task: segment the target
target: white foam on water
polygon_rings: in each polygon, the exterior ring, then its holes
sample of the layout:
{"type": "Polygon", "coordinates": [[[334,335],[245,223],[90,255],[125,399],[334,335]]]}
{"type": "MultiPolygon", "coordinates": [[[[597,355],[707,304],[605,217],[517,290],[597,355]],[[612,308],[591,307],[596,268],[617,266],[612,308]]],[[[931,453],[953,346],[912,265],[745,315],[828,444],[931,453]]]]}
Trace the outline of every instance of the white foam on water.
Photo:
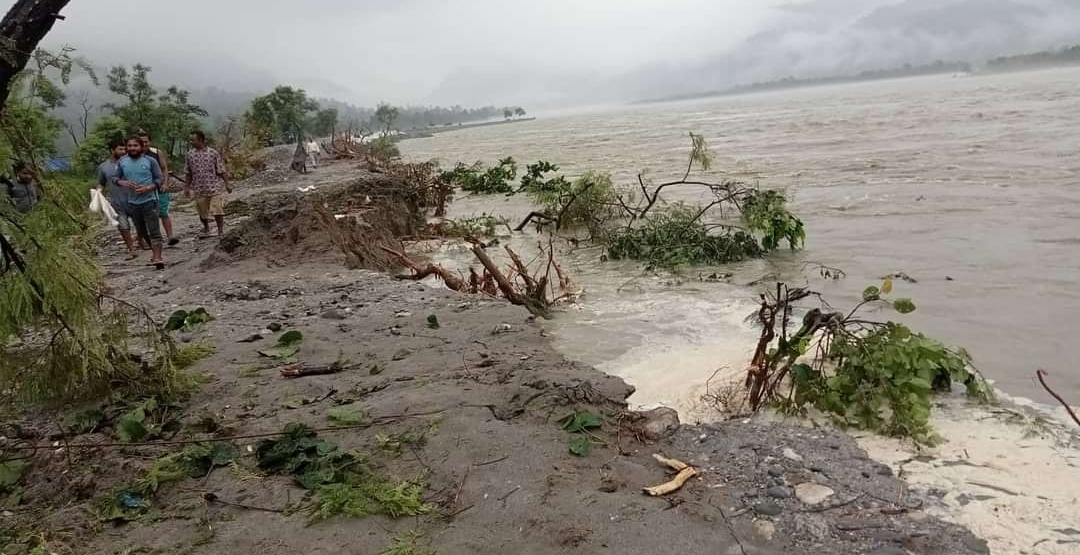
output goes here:
{"type": "Polygon", "coordinates": [[[1019,411],[951,400],[936,408],[931,419],[935,429],[945,440],[940,446],[918,451],[910,443],[870,434],[859,434],[856,439],[872,458],[892,466],[913,489],[942,492],[940,502],[927,508],[929,513],[967,527],[987,541],[993,554],[1072,555],[1080,554],[1080,444],[1074,423],[1038,419],[1019,411]],[[920,455],[931,456],[915,460],[920,455]]]}

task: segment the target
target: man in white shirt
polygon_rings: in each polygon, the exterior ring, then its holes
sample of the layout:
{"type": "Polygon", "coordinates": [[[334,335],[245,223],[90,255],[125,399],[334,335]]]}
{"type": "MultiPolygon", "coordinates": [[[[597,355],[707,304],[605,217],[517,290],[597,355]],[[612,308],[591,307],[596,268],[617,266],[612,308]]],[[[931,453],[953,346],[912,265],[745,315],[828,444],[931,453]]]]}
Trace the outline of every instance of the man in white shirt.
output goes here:
{"type": "Polygon", "coordinates": [[[311,139],[306,142],[305,149],[312,167],[317,168],[322,151],[318,143],[313,139],[311,139]]]}

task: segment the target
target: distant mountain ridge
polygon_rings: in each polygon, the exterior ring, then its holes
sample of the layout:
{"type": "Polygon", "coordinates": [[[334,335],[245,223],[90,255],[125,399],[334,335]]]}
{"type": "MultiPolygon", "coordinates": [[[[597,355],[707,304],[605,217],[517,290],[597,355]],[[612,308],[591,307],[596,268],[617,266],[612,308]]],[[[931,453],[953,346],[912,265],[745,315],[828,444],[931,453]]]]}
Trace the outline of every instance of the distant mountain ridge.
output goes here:
{"type": "Polygon", "coordinates": [[[992,58],[1019,53],[1055,49],[1080,42],[1080,0],[913,0],[891,1],[815,0],[782,8],[775,22],[730,51],[712,56],[696,64],[648,68],[619,78],[615,86],[639,98],[684,94],[705,90],[721,90],[752,83],[776,80],[791,75],[809,78],[856,74],[864,71],[952,60],[980,63],[992,58]]]}

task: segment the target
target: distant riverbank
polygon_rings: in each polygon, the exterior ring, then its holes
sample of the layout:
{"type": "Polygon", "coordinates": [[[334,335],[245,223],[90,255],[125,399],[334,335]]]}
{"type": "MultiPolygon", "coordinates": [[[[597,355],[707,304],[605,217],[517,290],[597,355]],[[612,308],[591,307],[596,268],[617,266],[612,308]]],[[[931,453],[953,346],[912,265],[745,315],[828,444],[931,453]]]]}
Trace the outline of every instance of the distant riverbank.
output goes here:
{"type": "Polygon", "coordinates": [[[418,129],[402,132],[401,139],[409,139],[430,137],[436,134],[473,128],[535,121],[536,117],[529,117],[527,118],[521,118],[474,123],[451,125],[447,125],[422,129],[418,129]]]}
{"type": "Polygon", "coordinates": [[[635,105],[672,102],[748,94],[772,91],[907,78],[940,75],[966,76],[977,74],[1009,73],[1041,70],[1080,65],[1080,46],[1058,53],[1042,53],[991,60],[984,66],[976,68],[965,62],[955,62],[949,63],[939,62],[923,66],[907,66],[891,70],[869,71],[854,75],[845,75],[828,77],[800,78],[789,77],[773,81],[734,86],[728,89],[714,90],[672,95],[635,101],[635,105]]]}

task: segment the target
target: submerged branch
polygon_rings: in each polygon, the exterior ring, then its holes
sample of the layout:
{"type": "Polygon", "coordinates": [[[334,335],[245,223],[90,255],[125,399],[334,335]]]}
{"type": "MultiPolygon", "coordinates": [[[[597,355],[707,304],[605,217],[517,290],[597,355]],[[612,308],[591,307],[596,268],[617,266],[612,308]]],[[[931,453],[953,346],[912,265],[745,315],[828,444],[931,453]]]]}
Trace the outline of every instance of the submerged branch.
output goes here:
{"type": "Polygon", "coordinates": [[[1069,404],[1058,394],[1049,387],[1044,378],[1049,374],[1046,371],[1039,369],[1036,373],[1037,378],[1045,390],[1062,405],[1076,424],[1080,426],[1080,419],[1069,404]]]}

